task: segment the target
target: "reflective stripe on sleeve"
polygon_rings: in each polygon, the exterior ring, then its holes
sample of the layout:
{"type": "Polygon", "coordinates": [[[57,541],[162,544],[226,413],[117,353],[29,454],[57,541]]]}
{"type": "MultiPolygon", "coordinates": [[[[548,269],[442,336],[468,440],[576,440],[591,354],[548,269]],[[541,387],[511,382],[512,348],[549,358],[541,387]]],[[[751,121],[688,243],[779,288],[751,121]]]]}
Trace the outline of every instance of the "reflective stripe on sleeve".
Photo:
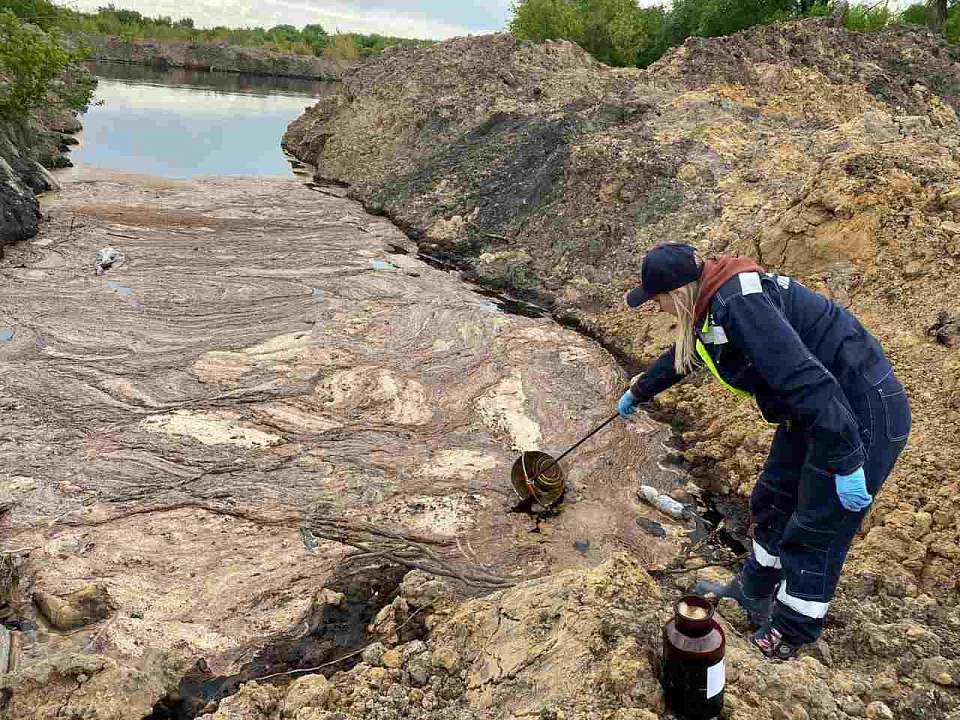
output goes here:
{"type": "Polygon", "coordinates": [[[777,597],[778,601],[800,614],[813,619],[821,619],[826,616],[829,606],[829,602],[824,602],[801,599],[791,595],[787,591],[787,582],[782,582],[777,597]]]}
{"type": "Polygon", "coordinates": [[[756,561],[763,567],[777,569],[782,569],[781,558],[770,553],[764,548],[754,539],[753,542],[753,550],[756,561]]]}

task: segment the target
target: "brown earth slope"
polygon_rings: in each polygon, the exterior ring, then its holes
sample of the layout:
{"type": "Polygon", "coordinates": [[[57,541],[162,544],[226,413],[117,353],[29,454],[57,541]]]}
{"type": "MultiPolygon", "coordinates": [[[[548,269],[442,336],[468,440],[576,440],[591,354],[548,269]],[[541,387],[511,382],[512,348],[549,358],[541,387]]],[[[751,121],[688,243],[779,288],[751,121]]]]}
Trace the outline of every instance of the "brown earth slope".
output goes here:
{"type": "MultiPolygon", "coordinates": [[[[344,183],[373,211],[387,213],[430,251],[456,255],[480,278],[552,302],[555,316],[571,320],[634,360],[647,362],[669,342],[665,318],[622,311],[621,294],[635,280],[639,258],[658,240],[684,240],[705,251],[745,253],[848,304],[885,345],[912,398],[916,417],[912,441],[876,506],[851,560],[846,582],[892,582],[911,595],[925,591],[957,603],[960,553],[960,358],[958,348],[960,233],[960,50],[921,30],[898,29],[874,35],[857,34],[813,20],[760,28],[720,39],[692,39],[647,70],[614,70],[601,65],[571,43],[524,44],[504,35],[454,40],[426,50],[392,54],[348,74],[340,93],[322,101],[290,126],[285,147],[317,167],[316,177],[344,183]]],[[[750,406],[738,405],[716,386],[690,383],[663,396],[662,404],[675,421],[690,469],[702,485],[724,492],[748,493],[763,458],[770,435],[750,406]]]]}

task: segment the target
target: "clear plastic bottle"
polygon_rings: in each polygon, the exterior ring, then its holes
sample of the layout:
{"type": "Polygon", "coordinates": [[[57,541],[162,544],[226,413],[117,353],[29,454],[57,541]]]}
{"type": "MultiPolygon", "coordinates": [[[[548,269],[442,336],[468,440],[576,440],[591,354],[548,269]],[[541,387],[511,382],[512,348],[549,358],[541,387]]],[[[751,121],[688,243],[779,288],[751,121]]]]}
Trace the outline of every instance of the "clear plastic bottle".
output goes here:
{"type": "Polygon", "coordinates": [[[723,704],[725,677],[724,655],[725,651],[725,635],[720,625],[714,618],[714,606],[705,598],[695,595],[686,595],[675,604],[674,617],[665,625],[663,633],[664,662],[662,679],[667,705],[683,720],[712,720],[720,717],[723,704]]]}

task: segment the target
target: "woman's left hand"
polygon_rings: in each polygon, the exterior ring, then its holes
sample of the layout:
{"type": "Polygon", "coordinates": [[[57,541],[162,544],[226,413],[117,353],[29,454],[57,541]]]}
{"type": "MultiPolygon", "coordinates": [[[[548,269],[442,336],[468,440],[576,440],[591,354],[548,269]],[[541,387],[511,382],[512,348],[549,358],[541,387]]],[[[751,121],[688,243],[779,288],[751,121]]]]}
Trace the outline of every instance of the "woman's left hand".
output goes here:
{"type": "Polygon", "coordinates": [[[836,475],[836,489],[842,505],[850,512],[860,512],[869,506],[874,499],[867,491],[864,470],[860,468],[848,475],[836,475]]]}
{"type": "Polygon", "coordinates": [[[618,411],[620,415],[624,420],[628,420],[636,411],[639,405],[639,401],[628,388],[621,398],[618,404],[618,411]]]}

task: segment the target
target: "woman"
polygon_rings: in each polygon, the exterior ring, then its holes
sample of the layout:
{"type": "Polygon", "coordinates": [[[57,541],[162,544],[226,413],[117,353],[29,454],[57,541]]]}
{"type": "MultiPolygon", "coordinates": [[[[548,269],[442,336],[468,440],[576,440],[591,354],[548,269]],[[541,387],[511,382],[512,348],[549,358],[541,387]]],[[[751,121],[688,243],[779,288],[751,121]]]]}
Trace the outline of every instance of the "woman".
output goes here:
{"type": "Polygon", "coordinates": [[[639,405],[678,382],[695,367],[705,366],[723,385],[739,396],[754,398],[765,420],[778,425],[769,455],[751,497],[753,537],[751,557],[728,585],[701,584],[698,590],[736,599],[759,627],[751,639],[766,656],[784,661],[795,656],[801,645],[818,639],[848,550],[871,503],[907,442],[911,421],[908,399],[881,347],[852,314],[788,277],[768,273],[749,260],[727,256],[701,262],[690,245],[671,243],[658,246],[645,255],[641,270],[641,286],[626,293],[625,302],[635,309],[651,299],[677,318],[676,341],[624,394],[617,409],[627,419],[639,405]]]}

